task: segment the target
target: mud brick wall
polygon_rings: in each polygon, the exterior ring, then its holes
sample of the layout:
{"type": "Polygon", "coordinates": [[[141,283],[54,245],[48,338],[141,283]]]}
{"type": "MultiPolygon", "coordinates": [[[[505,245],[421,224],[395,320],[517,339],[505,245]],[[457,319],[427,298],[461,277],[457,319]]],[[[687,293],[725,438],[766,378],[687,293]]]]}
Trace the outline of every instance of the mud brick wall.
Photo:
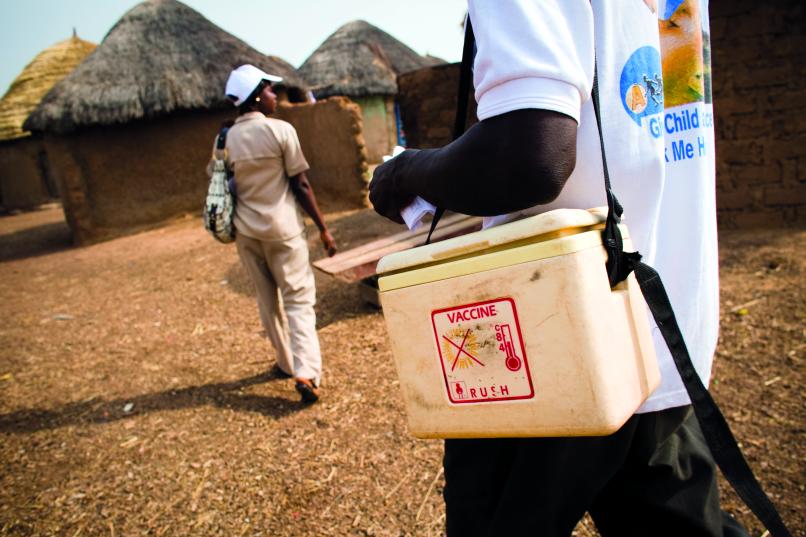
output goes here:
{"type": "MultiPolygon", "coordinates": [[[[76,243],[85,244],[155,226],[168,219],[185,214],[201,215],[208,182],[205,167],[211,155],[214,138],[223,123],[236,117],[235,110],[228,109],[219,111],[201,111],[173,114],[164,118],[132,122],[128,124],[86,128],[63,136],[45,135],[44,142],[50,164],[59,189],[66,217],[76,243]]],[[[308,174],[316,190],[318,200],[323,210],[365,207],[366,202],[367,168],[358,107],[345,98],[313,104],[280,106],[277,116],[290,122],[297,128],[302,146],[311,168],[308,174]]]]}
{"type": "Polygon", "coordinates": [[[292,124],[297,131],[303,152],[310,166],[307,176],[314,188],[318,204],[323,211],[355,209],[368,206],[367,197],[368,175],[367,152],[364,141],[361,110],[358,105],[345,97],[332,97],[313,104],[285,105],[279,107],[274,116],[292,124]]]}
{"type": "Polygon", "coordinates": [[[136,121],[123,125],[90,127],[62,136],[45,134],[44,142],[53,175],[57,182],[66,218],[76,243],[84,244],[154,226],[168,219],[184,214],[201,215],[208,182],[205,167],[210,157],[214,138],[224,121],[235,117],[231,110],[220,111],[177,113],[160,119],[136,121]]]}
{"type": "Polygon", "coordinates": [[[47,170],[48,171],[47,159],[42,141],[39,137],[28,137],[0,143],[0,205],[5,209],[29,209],[51,200],[56,191],[54,186],[48,184],[47,170]]]}
{"type": "MultiPolygon", "coordinates": [[[[443,146],[451,142],[457,102],[457,91],[460,68],[460,64],[454,63],[425,68],[397,76],[398,90],[397,101],[400,107],[407,146],[411,148],[430,148],[443,146]]],[[[469,99],[467,122],[468,129],[476,120],[476,105],[471,87],[469,99]]]]}
{"type": "Polygon", "coordinates": [[[774,0],[767,2],[752,0],[712,0],[710,6],[714,104],[716,121],[717,199],[720,226],[726,228],[801,226],[806,222],[806,61],[806,4],[801,0],[774,0]]]}

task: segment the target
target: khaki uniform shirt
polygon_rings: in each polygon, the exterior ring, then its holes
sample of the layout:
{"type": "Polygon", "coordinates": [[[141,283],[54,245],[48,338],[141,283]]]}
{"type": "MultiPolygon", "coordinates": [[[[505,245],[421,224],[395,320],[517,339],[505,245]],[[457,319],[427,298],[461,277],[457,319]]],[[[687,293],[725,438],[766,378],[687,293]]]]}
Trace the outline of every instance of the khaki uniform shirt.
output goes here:
{"type": "Polygon", "coordinates": [[[234,220],[237,233],[259,240],[285,240],[301,234],[304,229],[304,223],[300,208],[290,188],[289,178],[310,169],[301,149],[296,131],[292,125],[284,121],[267,117],[256,111],[240,115],[228,132],[226,143],[228,164],[234,173],[237,197],[234,220]]]}

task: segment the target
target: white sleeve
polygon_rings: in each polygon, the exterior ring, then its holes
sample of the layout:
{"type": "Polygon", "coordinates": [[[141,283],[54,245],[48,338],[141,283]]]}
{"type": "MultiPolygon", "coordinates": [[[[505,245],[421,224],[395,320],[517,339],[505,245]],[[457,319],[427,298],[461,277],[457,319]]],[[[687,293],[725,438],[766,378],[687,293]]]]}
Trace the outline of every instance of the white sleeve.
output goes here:
{"type": "Polygon", "coordinates": [[[474,64],[474,85],[480,120],[518,109],[534,108],[550,110],[566,114],[579,122],[581,105],[589,98],[592,86],[594,67],[594,31],[592,10],[588,0],[468,0],[469,12],[477,43],[477,52],[474,64]]]}

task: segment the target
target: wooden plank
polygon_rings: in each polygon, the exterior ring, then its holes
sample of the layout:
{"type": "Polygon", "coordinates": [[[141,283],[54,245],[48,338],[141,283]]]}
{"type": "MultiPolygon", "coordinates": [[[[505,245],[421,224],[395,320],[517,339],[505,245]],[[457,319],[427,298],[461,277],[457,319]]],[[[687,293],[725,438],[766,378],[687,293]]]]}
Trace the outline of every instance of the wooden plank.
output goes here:
{"type": "MultiPolygon", "coordinates": [[[[338,254],[333,257],[320,259],[312,263],[315,268],[340,280],[348,282],[355,282],[374,275],[377,263],[383,256],[422,245],[425,241],[428,231],[428,226],[423,226],[419,229],[414,231],[406,231],[382,238],[338,254]]],[[[481,226],[482,218],[458,214],[451,214],[443,218],[432,236],[432,242],[436,242],[478,230],[481,226]]]]}
{"type": "MultiPolygon", "coordinates": [[[[428,227],[424,226],[414,231],[403,231],[351,249],[347,251],[338,253],[336,256],[318,261],[324,271],[328,271],[332,266],[337,272],[336,266],[344,264],[349,265],[351,259],[376,250],[383,247],[403,241],[411,241],[424,243],[427,235],[428,227]]],[[[439,226],[435,232],[434,239],[442,234],[445,227],[449,227],[458,222],[464,221],[474,217],[458,214],[449,214],[444,217],[439,226]]]]}
{"type": "MultiPolygon", "coordinates": [[[[401,242],[416,244],[424,242],[427,234],[427,229],[421,228],[415,231],[405,231],[379,239],[340,253],[333,257],[317,261],[317,267],[328,273],[337,273],[350,266],[364,261],[356,261],[357,258],[401,242]]],[[[471,217],[463,215],[453,215],[447,216],[435,232],[435,237],[444,234],[444,228],[451,227],[458,222],[464,221],[471,217]]]]}
{"type": "MultiPolygon", "coordinates": [[[[325,267],[330,271],[336,273],[373,260],[376,261],[385,255],[422,245],[427,237],[427,232],[413,236],[404,234],[393,242],[384,238],[355,249],[360,251],[356,253],[348,250],[343,258],[337,260],[335,255],[325,267]]],[[[460,220],[445,224],[440,224],[432,236],[432,242],[437,242],[446,238],[456,236],[467,232],[466,230],[473,228],[476,223],[471,221],[471,216],[460,220]]],[[[481,219],[478,219],[480,225],[481,219]]]]}

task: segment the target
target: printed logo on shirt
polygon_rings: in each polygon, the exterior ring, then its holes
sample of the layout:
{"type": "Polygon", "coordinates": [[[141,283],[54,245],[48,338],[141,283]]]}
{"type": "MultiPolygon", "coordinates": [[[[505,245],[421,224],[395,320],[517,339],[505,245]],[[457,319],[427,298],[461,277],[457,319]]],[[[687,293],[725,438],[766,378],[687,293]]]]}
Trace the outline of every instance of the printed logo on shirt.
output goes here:
{"type": "Polygon", "coordinates": [[[628,114],[638,126],[642,127],[642,118],[658,114],[663,111],[663,84],[660,53],[655,47],[646,46],[638,49],[632,54],[625,64],[620,77],[620,93],[623,106],[628,114]]]}
{"type": "Polygon", "coordinates": [[[710,48],[709,28],[707,18],[701,15],[707,12],[707,5],[703,5],[701,0],[666,0],[659,13],[659,32],[663,75],[665,112],[661,120],[657,120],[657,126],[650,119],[650,133],[657,138],[665,137],[665,161],[671,164],[691,162],[713,158],[713,112],[711,103],[710,48]]]}
{"type": "Polygon", "coordinates": [[[699,0],[667,0],[659,19],[659,27],[665,100],[666,108],[697,102],[710,102],[711,98],[710,55],[709,32],[706,19],[701,16],[703,9],[699,0]]]}

